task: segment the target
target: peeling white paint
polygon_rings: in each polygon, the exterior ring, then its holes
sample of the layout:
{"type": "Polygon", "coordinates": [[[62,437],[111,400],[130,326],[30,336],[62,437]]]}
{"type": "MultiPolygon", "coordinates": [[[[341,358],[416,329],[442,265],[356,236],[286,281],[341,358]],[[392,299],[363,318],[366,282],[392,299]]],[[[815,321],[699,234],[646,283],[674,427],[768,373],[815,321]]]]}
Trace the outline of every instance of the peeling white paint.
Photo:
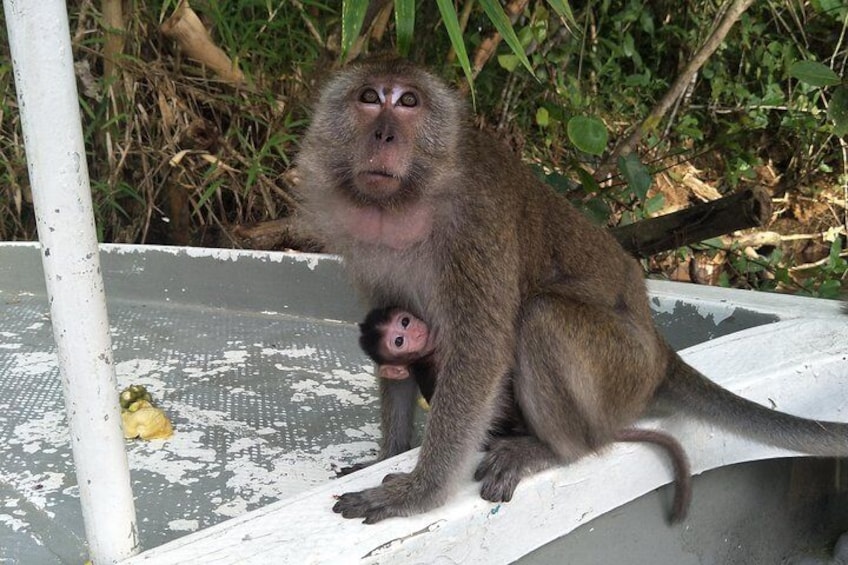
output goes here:
{"type": "Polygon", "coordinates": [[[373,401],[373,393],[365,393],[353,391],[349,388],[335,387],[331,387],[317,381],[310,379],[300,381],[291,383],[291,388],[296,391],[291,397],[291,401],[295,403],[300,403],[309,404],[312,398],[329,396],[333,396],[343,403],[351,405],[367,405],[373,401]]]}
{"type": "Polygon", "coordinates": [[[115,369],[120,390],[134,384],[143,385],[154,396],[154,400],[161,398],[162,394],[173,389],[173,386],[169,386],[164,378],[175,369],[174,365],[147,358],[138,358],[117,363],[115,369]]]}
{"type": "MultiPolygon", "coordinates": [[[[29,524],[21,519],[14,517],[8,514],[4,514],[0,513],[0,524],[1,524],[11,529],[12,531],[17,532],[25,530],[29,530],[29,524]]],[[[4,562],[1,556],[0,558],[0,562],[4,562]]]]}
{"type": "Polygon", "coordinates": [[[11,365],[10,373],[28,377],[34,377],[54,371],[58,371],[58,360],[54,352],[34,351],[35,352],[14,353],[10,355],[11,365]]]}
{"type": "Polygon", "coordinates": [[[26,453],[44,452],[48,447],[62,447],[69,444],[69,432],[64,410],[47,411],[39,418],[29,420],[15,426],[12,437],[5,440],[10,445],[20,445],[26,453]]]}
{"type": "Polygon", "coordinates": [[[15,490],[25,494],[28,502],[44,512],[51,520],[56,514],[49,509],[48,498],[60,489],[65,482],[65,473],[45,472],[36,473],[28,470],[13,474],[4,473],[0,474],[0,481],[9,485],[15,490]]]}
{"type": "MultiPolygon", "coordinates": [[[[229,364],[237,366],[241,365],[248,359],[248,352],[239,348],[238,350],[223,351],[223,359],[214,361],[211,363],[220,365],[229,364]]],[[[239,342],[231,342],[227,345],[235,346],[239,346],[239,342]]]]}
{"type": "Polygon", "coordinates": [[[179,519],[168,522],[168,528],[173,531],[191,532],[199,529],[199,521],[195,519],[179,519]]]}
{"type": "Polygon", "coordinates": [[[261,354],[266,356],[277,355],[281,355],[290,358],[314,358],[317,353],[317,348],[309,346],[301,347],[297,347],[293,346],[293,347],[283,349],[277,348],[265,347],[261,349],[261,354]]]}
{"type": "Polygon", "coordinates": [[[222,516],[231,517],[235,517],[245,513],[247,511],[248,505],[247,501],[240,497],[236,497],[233,499],[220,505],[220,506],[213,510],[214,513],[222,516]]]}
{"type": "Polygon", "coordinates": [[[220,261],[236,262],[243,259],[277,263],[291,262],[296,263],[305,263],[310,270],[314,270],[323,262],[340,263],[340,258],[330,255],[298,252],[294,251],[282,252],[210,248],[147,245],[143,246],[116,244],[105,244],[101,246],[103,252],[121,255],[133,254],[148,255],[155,253],[165,254],[178,257],[183,256],[194,259],[201,258],[208,258],[220,261]]]}

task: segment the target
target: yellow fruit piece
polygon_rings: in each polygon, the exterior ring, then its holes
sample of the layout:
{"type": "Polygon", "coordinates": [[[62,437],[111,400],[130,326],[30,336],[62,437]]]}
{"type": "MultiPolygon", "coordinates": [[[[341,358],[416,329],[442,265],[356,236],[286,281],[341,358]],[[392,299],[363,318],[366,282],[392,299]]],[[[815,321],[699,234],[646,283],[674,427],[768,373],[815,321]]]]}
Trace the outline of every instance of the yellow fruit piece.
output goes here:
{"type": "Polygon", "coordinates": [[[173,435],[173,430],[171,422],[162,410],[151,405],[148,401],[141,400],[136,402],[129,409],[133,411],[122,412],[121,416],[124,430],[124,437],[130,439],[138,437],[145,440],[158,439],[167,439],[173,435]]]}
{"type": "Polygon", "coordinates": [[[431,410],[429,405],[423,396],[419,396],[418,399],[418,404],[423,410],[427,411],[431,410]]]}

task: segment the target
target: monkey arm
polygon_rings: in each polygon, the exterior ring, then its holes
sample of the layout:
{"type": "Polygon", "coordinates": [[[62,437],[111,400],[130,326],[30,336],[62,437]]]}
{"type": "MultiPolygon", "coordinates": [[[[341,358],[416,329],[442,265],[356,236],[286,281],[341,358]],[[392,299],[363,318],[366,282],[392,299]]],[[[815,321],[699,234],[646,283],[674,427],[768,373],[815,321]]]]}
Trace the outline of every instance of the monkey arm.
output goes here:
{"type": "MultiPolygon", "coordinates": [[[[389,475],[379,487],[342,495],[333,509],[347,518],[363,517],[366,523],[373,523],[390,517],[416,514],[438,506],[447,499],[462,472],[469,468],[475,452],[485,440],[494,414],[503,379],[507,377],[513,361],[515,337],[515,321],[520,300],[515,270],[489,268],[495,262],[476,249],[462,249],[451,254],[464,260],[449,261],[442,269],[440,292],[433,292],[425,319],[438,321],[436,350],[440,352],[436,365],[437,383],[426,433],[416,467],[410,474],[389,475]],[[478,342],[485,335],[485,347],[478,342]]],[[[381,390],[389,391],[390,384],[408,383],[414,386],[415,380],[381,383],[381,390]]],[[[385,424],[398,425],[398,412],[388,415],[385,424]]],[[[397,445],[401,438],[393,437],[384,440],[386,446],[397,445]]],[[[491,245],[492,253],[516,252],[491,245]]],[[[394,409],[399,398],[383,397],[394,409]]]]}
{"type": "Polygon", "coordinates": [[[418,389],[416,381],[412,379],[394,380],[379,378],[381,409],[381,429],[382,435],[379,461],[407,451],[411,448],[411,441],[413,429],[414,410],[418,389]]]}
{"type": "Polygon", "coordinates": [[[408,451],[411,447],[414,419],[414,410],[417,398],[418,386],[414,379],[393,380],[384,378],[379,378],[381,409],[381,439],[380,452],[377,458],[360,462],[350,466],[343,467],[337,471],[337,476],[344,476],[383,460],[408,451]]]}

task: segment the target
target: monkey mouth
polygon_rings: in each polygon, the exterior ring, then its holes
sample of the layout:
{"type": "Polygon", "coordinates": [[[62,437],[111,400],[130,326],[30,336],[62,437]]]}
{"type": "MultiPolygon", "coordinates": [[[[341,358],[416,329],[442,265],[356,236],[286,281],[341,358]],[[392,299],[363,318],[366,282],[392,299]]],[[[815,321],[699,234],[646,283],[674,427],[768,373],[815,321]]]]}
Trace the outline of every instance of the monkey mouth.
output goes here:
{"type": "Polygon", "coordinates": [[[378,181],[378,182],[382,179],[388,179],[399,180],[398,176],[386,171],[375,170],[371,171],[366,171],[360,174],[367,179],[374,179],[378,181]]]}
{"type": "Polygon", "coordinates": [[[372,197],[383,197],[390,196],[399,190],[402,185],[402,180],[400,176],[391,173],[383,170],[369,170],[359,173],[356,177],[355,184],[360,191],[372,197]]]}

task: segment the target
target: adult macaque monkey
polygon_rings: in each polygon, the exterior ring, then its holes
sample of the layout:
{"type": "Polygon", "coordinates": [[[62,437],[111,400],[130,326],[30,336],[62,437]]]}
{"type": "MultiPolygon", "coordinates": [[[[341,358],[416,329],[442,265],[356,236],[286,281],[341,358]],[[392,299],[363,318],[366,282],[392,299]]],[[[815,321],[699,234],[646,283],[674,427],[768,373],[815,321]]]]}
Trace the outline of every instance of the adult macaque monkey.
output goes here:
{"type": "MultiPolygon", "coordinates": [[[[436,389],[433,340],[427,324],[410,313],[396,308],[372,309],[360,325],[360,347],[378,366],[377,376],[395,380],[409,378],[414,378],[425,400],[430,401],[436,389]]],[[[638,428],[627,428],[616,433],[615,441],[652,443],[666,450],[672,462],[675,479],[675,492],[670,521],[676,523],[684,520],[691,498],[691,475],[688,458],[680,443],[670,435],[661,431],[638,428]]],[[[489,434],[496,436],[529,434],[515,400],[511,380],[500,404],[501,408],[489,429],[489,434]]],[[[498,492],[480,492],[483,498],[496,501],[510,501],[516,484],[502,485],[498,492]]],[[[359,464],[343,469],[341,475],[363,468],[368,464],[359,464]]],[[[485,336],[478,336],[479,340],[485,340],[485,336]]]]}
{"type": "MultiPolygon", "coordinates": [[[[333,509],[348,518],[362,517],[367,523],[421,512],[442,505],[473,461],[472,453],[486,441],[488,428],[497,411],[502,388],[512,371],[515,397],[531,434],[493,438],[477,471],[483,489],[497,494],[539,468],[570,462],[609,443],[645,411],[658,394],[683,410],[776,446],[818,455],[848,455],[848,426],[802,419],[779,413],[733,395],[685,364],[661,337],[652,322],[641,268],[604,229],[595,226],[539,179],[499,141],[473,127],[465,102],[436,76],[403,60],[384,60],[352,66],[334,76],[323,89],[297,161],[305,216],[320,239],[342,256],[353,279],[372,307],[397,306],[427,321],[434,333],[436,388],[420,456],[412,473],[389,475],[379,487],[341,495],[333,509]]],[[[380,379],[384,457],[409,449],[416,386],[412,379],[380,379]]]]}

